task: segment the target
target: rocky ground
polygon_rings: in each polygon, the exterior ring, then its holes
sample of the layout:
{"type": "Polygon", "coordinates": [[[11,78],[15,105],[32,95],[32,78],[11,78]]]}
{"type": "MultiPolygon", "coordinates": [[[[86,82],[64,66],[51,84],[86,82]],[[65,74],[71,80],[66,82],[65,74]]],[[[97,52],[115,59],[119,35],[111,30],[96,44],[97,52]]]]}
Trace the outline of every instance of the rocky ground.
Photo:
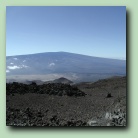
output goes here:
{"type": "Polygon", "coordinates": [[[7,95],[6,102],[6,122],[7,126],[126,126],[126,77],[116,77],[108,79],[102,80],[93,83],[87,82],[89,83],[81,83],[73,85],[59,83],[38,85],[35,82],[29,85],[17,83],[6,84],[6,97],[7,95]]]}

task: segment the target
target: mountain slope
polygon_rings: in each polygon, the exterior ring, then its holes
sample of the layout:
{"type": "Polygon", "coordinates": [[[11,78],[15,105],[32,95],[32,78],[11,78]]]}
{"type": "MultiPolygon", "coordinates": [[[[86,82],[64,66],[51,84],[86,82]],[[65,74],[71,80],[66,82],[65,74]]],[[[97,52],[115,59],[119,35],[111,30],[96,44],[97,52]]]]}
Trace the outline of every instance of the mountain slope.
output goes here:
{"type": "Polygon", "coordinates": [[[63,52],[49,52],[45,53],[42,53],[26,55],[10,56],[6,57],[6,64],[7,64],[6,68],[6,72],[7,76],[10,75],[37,75],[56,74],[71,74],[77,77],[80,76],[84,76],[88,77],[93,74],[94,75],[101,75],[99,74],[106,75],[114,76],[119,75],[126,75],[126,61],[122,60],[111,59],[94,57],[90,56],[83,55],[71,53],[63,52]]]}

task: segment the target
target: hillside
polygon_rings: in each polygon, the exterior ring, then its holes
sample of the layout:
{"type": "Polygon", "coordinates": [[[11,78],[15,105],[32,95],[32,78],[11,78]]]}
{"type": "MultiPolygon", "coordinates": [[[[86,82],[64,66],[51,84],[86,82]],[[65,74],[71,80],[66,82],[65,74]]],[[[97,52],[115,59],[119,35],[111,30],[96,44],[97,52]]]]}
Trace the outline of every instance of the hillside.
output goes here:
{"type": "Polygon", "coordinates": [[[52,81],[61,77],[67,78],[68,79],[74,82],[91,81],[97,81],[98,79],[102,79],[107,78],[113,76],[122,76],[126,75],[126,62],[125,60],[121,60],[102,58],[89,56],[72,53],[62,52],[46,52],[48,53],[43,53],[26,55],[10,56],[6,57],[6,70],[7,80],[13,79],[14,80],[31,80],[52,81]]]}
{"type": "Polygon", "coordinates": [[[29,85],[17,83],[9,84],[6,85],[7,92],[6,99],[6,108],[7,108],[6,124],[9,126],[126,126],[126,98],[127,94],[126,89],[126,77],[115,77],[108,79],[104,80],[100,80],[94,83],[88,82],[90,83],[80,83],[76,85],[71,86],[67,84],[54,83],[41,85],[38,86],[34,83],[29,85]],[[112,96],[107,96],[110,94],[112,96]]]}

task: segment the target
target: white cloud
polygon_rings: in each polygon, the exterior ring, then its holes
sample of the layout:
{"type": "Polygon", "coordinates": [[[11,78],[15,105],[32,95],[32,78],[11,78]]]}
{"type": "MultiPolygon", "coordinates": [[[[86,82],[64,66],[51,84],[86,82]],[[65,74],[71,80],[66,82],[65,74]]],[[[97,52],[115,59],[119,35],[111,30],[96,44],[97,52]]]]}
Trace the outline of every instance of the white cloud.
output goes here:
{"type": "Polygon", "coordinates": [[[10,69],[14,70],[12,69],[18,69],[22,67],[16,66],[9,66],[6,68],[10,69]]]}
{"type": "Polygon", "coordinates": [[[12,58],[15,60],[17,60],[17,58],[12,58]]]}
{"type": "Polygon", "coordinates": [[[7,66],[7,68],[12,70],[16,69],[27,68],[29,66],[23,65],[19,66],[13,65],[15,66],[7,66]]]}
{"type": "Polygon", "coordinates": [[[55,65],[55,63],[50,63],[49,65],[50,67],[55,65]]]}
{"type": "Polygon", "coordinates": [[[11,71],[7,70],[6,69],[6,73],[9,73],[11,71]]]}
{"type": "Polygon", "coordinates": [[[11,65],[15,63],[10,63],[11,65]]]}
{"type": "Polygon", "coordinates": [[[23,64],[21,68],[27,68],[29,66],[24,65],[23,64]]]}
{"type": "Polygon", "coordinates": [[[75,79],[77,79],[78,78],[76,74],[74,73],[73,75],[72,73],[72,77],[75,79]]]}

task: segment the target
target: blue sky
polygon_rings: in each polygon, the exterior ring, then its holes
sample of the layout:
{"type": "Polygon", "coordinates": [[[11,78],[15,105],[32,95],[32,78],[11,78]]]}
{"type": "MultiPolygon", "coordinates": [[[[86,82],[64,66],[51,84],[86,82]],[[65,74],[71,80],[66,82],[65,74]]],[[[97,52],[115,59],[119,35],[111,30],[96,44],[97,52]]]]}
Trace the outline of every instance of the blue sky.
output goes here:
{"type": "Polygon", "coordinates": [[[80,7],[72,6],[74,7],[58,7],[42,6],[38,7],[22,6],[7,6],[6,11],[6,56],[17,55],[31,54],[35,53],[48,52],[55,52],[62,51],[100,57],[112,58],[121,59],[126,59],[126,7],[122,6],[112,7],[101,7],[95,6],[97,7],[92,6],[80,7]]]}

